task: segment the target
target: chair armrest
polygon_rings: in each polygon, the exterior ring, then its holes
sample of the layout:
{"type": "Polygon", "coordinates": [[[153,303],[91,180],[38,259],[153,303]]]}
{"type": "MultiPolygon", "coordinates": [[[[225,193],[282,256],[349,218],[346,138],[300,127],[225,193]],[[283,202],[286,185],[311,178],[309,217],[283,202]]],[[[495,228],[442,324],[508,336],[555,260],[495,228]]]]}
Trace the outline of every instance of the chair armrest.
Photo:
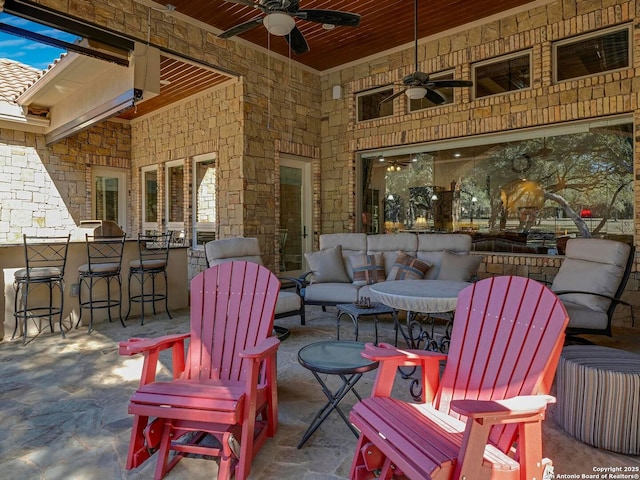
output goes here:
{"type": "Polygon", "coordinates": [[[257,345],[239,352],[239,357],[244,358],[259,360],[260,361],[276,352],[279,346],[280,342],[277,337],[271,336],[257,345]]]}
{"type": "Polygon", "coordinates": [[[613,297],[609,295],[593,292],[584,291],[576,290],[564,290],[560,291],[555,291],[554,293],[559,296],[565,294],[577,294],[590,295],[605,298],[617,304],[620,304],[631,307],[631,304],[618,298],[613,297]]]}
{"type": "Polygon", "coordinates": [[[122,355],[129,356],[153,350],[161,351],[173,347],[176,343],[181,342],[190,337],[190,334],[176,334],[153,338],[130,338],[129,340],[119,342],[119,354],[122,355]]]}
{"type": "MultiPolygon", "coordinates": [[[[305,285],[304,281],[299,278],[291,277],[281,277],[283,276],[277,278],[280,280],[285,280],[294,284],[296,289],[296,291],[300,296],[300,291],[305,285]]],[[[291,287],[286,287],[289,288],[291,287]]]]}
{"type": "Polygon", "coordinates": [[[544,419],[547,403],[555,402],[555,398],[548,395],[527,395],[496,401],[474,400],[452,400],[451,409],[456,412],[467,417],[464,435],[454,474],[454,478],[473,478],[481,464],[492,426],[498,424],[518,423],[518,432],[519,436],[515,454],[520,464],[523,478],[543,478],[543,472],[547,461],[541,457],[542,451],[542,439],[541,424],[544,419]]]}
{"type": "Polygon", "coordinates": [[[457,413],[484,424],[495,424],[518,423],[528,421],[537,421],[542,420],[548,403],[555,403],[555,397],[548,395],[525,395],[497,401],[485,400],[472,400],[468,399],[454,400],[451,403],[451,409],[457,413]]]}
{"type": "Polygon", "coordinates": [[[372,396],[379,396],[386,397],[390,396],[397,373],[398,367],[407,366],[421,367],[420,371],[422,386],[422,401],[428,402],[433,399],[439,383],[440,361],[446,360],[447,355],[441,353],[410,349],[400,349],[385,343],[381,343],[377,346],[367,343],[361,355],[365,358],[379,362],[376,378],[372,390],[372,396]]]}
{"type": "Polygon", "coordinates": [[[184,371],[185,365],[185,354],[184,341],[188,338],[190,338],[190,334],[176,334],[153,338],[133,338],[119,343],[119,355],[131,356],[140,353],[144,353],[144,361],[141,374],[140,387],[154,381],[160,352],[167,349],[172,349],[172,374],[174,379],[178,379],[184,371]]]}

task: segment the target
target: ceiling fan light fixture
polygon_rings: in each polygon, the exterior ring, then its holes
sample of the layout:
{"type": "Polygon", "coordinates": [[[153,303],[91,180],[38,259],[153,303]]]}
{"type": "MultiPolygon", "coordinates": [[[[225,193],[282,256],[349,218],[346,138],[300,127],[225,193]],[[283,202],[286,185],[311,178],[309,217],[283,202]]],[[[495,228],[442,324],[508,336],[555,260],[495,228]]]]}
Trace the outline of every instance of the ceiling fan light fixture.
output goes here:
{"type": "Polygon", "coordinates": [[[405,91],[406,96],[411,100],[417,100],[422,98],[426,95],[427,91],[427,89],[423,87],[418,87],[414,86],[409,88],[405,91]]]}
{"type": "Polygon", "coordinates": [[[295,28],[295,19],[286,13],[274,12],[266,15],[263,20],[264,25],[270,34],[277,36],[286,36],[295,28]]]}

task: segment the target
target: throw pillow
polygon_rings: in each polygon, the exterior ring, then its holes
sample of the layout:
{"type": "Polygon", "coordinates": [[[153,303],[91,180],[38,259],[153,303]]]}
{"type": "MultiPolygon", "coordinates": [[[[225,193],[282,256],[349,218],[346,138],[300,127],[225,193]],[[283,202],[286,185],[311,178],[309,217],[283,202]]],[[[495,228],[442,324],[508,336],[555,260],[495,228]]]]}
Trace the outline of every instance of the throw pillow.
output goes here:
{"type": "Polygon", "coordinates": [[[337,246],[314,252],[307,252],[305,255],[309,268],[312,272],[314,283],[331,283],[335,282],[342,283],[349,283],[350,280],[345,269],[341,246],[337,246]]]}
{"type": "Polygon", "coordinates": [[[403,252],[399,252],[386,280],[418,280],[423,278],[425,274],[431,266],[431,265],[423,261],[403,252]]]}
{"type": "Polygon", "coordinates": [[[442,261],[437,279],[441,280],[462,281],[469,282],[473,277],[477,271],[482,260],[482,257],[478,255],[459,255],[448,251],[444,251],[442,261]]]}
{"type": "Polygon", "coordinates": [[[363,255],[354,255],[348,257],[353,271],[353,285],[370,285],[385,280],[384,261],[381,253],[375,253],[377,254],[363,255]]]}

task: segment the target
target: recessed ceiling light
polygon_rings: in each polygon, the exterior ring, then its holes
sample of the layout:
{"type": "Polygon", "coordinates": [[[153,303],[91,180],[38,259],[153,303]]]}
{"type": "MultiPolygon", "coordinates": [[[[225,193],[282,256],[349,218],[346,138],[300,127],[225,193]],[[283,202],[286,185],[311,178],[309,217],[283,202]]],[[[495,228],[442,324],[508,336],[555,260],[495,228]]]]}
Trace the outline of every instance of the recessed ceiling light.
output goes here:
{"type": "Polygon", "coordinates": [[[335,24],[325,23],[323,25],[322,23],[322,28],[326,30],[333,30],[335,28],[335,24]]]}
{"type": "Polygon", "coordinates": [[[455,154],[454,152],[454,157],[456,157],[456,158],[461,156],[462,155],[458,152],[456,152],[455,154]]]}

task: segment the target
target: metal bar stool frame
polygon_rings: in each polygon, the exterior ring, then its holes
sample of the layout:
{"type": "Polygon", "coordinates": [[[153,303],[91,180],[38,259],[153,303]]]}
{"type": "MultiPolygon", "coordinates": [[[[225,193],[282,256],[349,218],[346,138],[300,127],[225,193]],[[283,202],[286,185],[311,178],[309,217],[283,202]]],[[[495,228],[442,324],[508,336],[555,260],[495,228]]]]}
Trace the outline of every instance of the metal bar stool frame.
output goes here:
{"type": "Polygon", "coordinates": [[[141,325],[144,325],[144,303],[151,303],[153,307],[153,313],[156,314],[156,302],[164,300],[165,304],[165,310],[169,318],[173,318],[168,310],[168,290],[167,269],[169,250],[172,237],[172,232],[161,234],[138,234],[138,244],[139,258],[129,263],[128,288],[129,306],[125,320],[128,320],[131,310],[131,304],[135,302],[141,304],[141,325]],[[164,293],[156,293],[156,278],[159,274],[164,277],[165,288],[164,293]],[[133,278],[137,279],[140,286],[140,294],[131,295],[131,286],[133,278]],[[145,284],[151,280],[151,292],[145,292],[145,284]]]}
{"type": "MultiPolygon", "coordinates": [[[[44,318],[48,318],[50,329],[54,333],[53,316],[59,315],[59,327],[63,338],[65,338],[65,331],[62,323],[64,304],[64,275],[70,238],[70,234],[66,236],[31,236],[23,234],[25,261],[25,267],[16,271],[14,275],[14,288],[15,292],[14,305],[14,314],[15,324],[12,339],[15,338],[21,320],[22,322],[23,345],[27,343],[28,321],[44,318]],[[43,285],[47,286],[49,291],[49,304],[44,306],[32,306],[29,302],[29,295],[31,291],[43,285]],[[53,291],[56,287],[60,294],[60,306],[53,306],[53,291]]],[[[40,325],[36,325],[40,334],[40,325]]]]}
{"type": "Polygon", "coordinates": [[[81,324],[83,309],[89,309],[90,313],[89,334],[93,329],[94,309],[107,309],[109,321],[113,321],[111,311],[113,307],[118,307],[118,317],[123,327],[126,326],[122,318],[122,287],[121,268],[122,258],[126,234],[119,236],[93,236],[86,234],[87,263],[82,265],[78,269],[79,275],[78,279],[79,315],[75,328],[81,324]],[[97,299],[94,296],[93,287],[101,281],[105,283],[107,288],[106,297],[97,299]],[[112,297],[111,286],[112,280],[118,283],[117,297],[112,297]],[[83,300],[83,284],[88,292],[89,300],[83,300]]]}

